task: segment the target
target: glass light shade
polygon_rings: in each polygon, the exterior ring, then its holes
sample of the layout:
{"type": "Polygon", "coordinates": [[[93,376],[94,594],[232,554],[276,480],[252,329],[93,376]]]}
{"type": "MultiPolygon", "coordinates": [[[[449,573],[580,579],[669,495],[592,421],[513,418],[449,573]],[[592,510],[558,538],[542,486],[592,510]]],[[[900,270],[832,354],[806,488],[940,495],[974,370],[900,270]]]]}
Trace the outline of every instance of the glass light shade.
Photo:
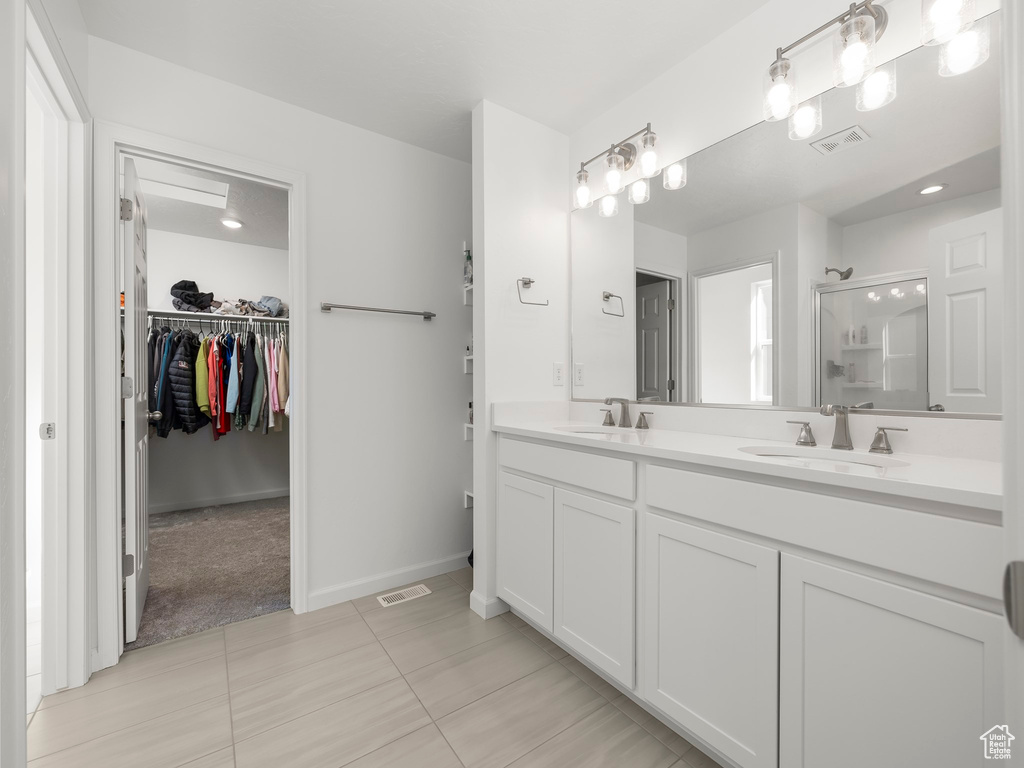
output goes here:
{"type": "Polygon", "coordinates": [[[600,199],[598,203],[599,207],[599,215],[602,217],[612,217],[617,215],[619,211],[618,199],[617,195],[606,195],[600,199]]]}
{"type": "Polygon", "coordinates": [[[576,175],[577,185],[574,191],[574,204],[577,209],[590,208],[593,204],[593,198],[592,191],[589,185],[589,174],[585,169],[581,169],[576,175]]]}
{"type": "Polygon", "coordinates": [[[884,106],[894,100],[897,94],[897,85],[895,67],[895,61],[891,61],[886,64],[876,67],[874,72],[857,86],[856,97],[856,107],[858,111],[871,111],[884,106]]]}
{"type": "Polygon", "coordinates": [[[613,194],[620,192],[623,188],[624,161],[621,155],[610,153],[606,159],[606,169],[605,180],[608,193],[613,194]]]}
{"type": "Polygon", "coordinates": [[[955,36],[941,46],[940,53],[939,75],[949,77],[966,73],[976,68],[988,60],[990,52],[990,32],[988,18],[983,18],[955,36]]]}
{"type": "Polygon", "coordinates": [[[857,85],[874,71],[875,39],[875,20],[870,14],[855,16],[843,23],[834,39],[833,48],[833,81],[836,86],[845,87],[857,85]]]}
{"type": "Polygon", "coordinates": [[[812,137],[820,132],[822,128],[822,119],[821,100],[819,96],[803,102],[789,119],[789,138],[796,141],[805,140],[812,137]]]}
{"type": "Polygon", "coordinates": [[[668,190],[678,190],[685,186],[687,182],[687,164],[685,159],[665,167],[663,174],[663,187],[668,190]]]}
{"type": "Polygon", "coordinates": [[[779,59],[770,66],[765,75],[763,111],[764,119],[768,121],[777,121],[787,119],[795,110],[797,106],[797,88],[795,71],[789,59],[779,59]]]}
{"type": "Polygon", "coordinates": [[[651,178],[658,174],[658,156],[655,147],[657,139],[656,134],[649,132],[641,136],[639,154],[639,173],[642,178],[651,178]]]}
{"type": "Polygon", "coordinates": [[[971,25],[976,19],[975,5],[974,0],[922,0],[922,19],[921,40],[924,45],[939,45],[947,42],[971,25]]]}
{"type": "Polygon", "coordinates": [[[628,199],[631,204],[643,204],[650,200],[650,182],[646,179],[640,179],[629,185],[628,192],[628,199]]]}

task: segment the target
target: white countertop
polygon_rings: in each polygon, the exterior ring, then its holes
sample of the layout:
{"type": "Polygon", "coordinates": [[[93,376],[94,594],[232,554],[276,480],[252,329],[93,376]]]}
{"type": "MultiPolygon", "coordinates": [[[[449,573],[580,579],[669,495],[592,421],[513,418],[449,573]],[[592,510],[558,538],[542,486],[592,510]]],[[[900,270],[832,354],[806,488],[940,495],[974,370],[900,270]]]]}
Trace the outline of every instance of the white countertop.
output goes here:
{"type": "Polygon", "coordinates": [[[999,462],[910,454],[893,455],[908,465],[882,468],[849,463],[850,458],[869,455],[866,450],[837,451],[824,444],[810,450],[820,452],[822,460],[811,461],[802,458],[757,456],[742,452],[740,448],[754,446],[792,448],[793,444],[789,442],[658,429],[625,431],[612,434],[581,434],[564,431],[566,426],[593,427],[584,423],[530,421],[511,423],[496,421],[492,427],[495,432],[620,453],[682,462],[803,482],[821,484],[996,512],[1002,510],[1002,489],[1001,466],[999,462]]]}

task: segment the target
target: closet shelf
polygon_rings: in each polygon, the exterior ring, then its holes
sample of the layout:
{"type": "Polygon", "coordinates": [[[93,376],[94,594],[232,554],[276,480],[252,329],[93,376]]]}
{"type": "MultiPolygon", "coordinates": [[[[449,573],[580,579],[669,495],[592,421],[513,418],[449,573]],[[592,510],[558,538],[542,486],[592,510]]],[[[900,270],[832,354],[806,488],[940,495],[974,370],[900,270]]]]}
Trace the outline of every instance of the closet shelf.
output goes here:
{"type": "Polygon", "coordinates": [[[474,495],[472,491],[464,491],[464,509],[472,509],[474,505],[474,495]]]}
{"type": "Polygon", "coordinates": [[[473,374],[473,355],[464,356],[464,373],[469,374],[473,374]]]}
{"type": "Polygon", "coordinates": [[[252,320],[258,322],[283,323],[287,324],[291,318],[286,317],[280,318],[251,315],[236,315],[192,312],[173,310],[161,310],[147,309],[147,315],[165,318],[184,318],[200,320],[226,321],[241,322],[252,320]]]}
{"type": "Polygon", "coordinates": [[[463,301],[464,305],[469,306],[473,306],[473,285],[463,286],[463,301]]]}
{"type": "Polygon", "coordinates": [[[464,441],[473,441],[473,424],[468,423],[464,423],[464,441]]]}

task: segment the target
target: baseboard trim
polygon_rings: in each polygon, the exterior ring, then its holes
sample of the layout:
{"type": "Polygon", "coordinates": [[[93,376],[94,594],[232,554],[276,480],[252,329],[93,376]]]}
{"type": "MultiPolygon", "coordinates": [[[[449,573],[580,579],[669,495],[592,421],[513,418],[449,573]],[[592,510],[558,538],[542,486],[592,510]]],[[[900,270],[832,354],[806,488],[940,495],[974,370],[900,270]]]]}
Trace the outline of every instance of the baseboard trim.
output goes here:
{"type": "Polygon", "coordinates": [[[168,502],[157,504],[150,503],[149,514],[158,514],[191,509],[250,501],[262,500],[289,496],[289,487],[234,495],[226,497],[216,497],[180,502],[168,502]]]}
{"type": "Polygon", "coordinates": [[[489,619],[509,611],[510,609],[509,605],[497,597],[486,599],[478,592],[474,590],[471,594],[470,599],[470,606],[472,610],[484,619],[489,619]]]}
{"type": "Polygon", "coordinates": [[[463,568],[470,552],[466,551],[438,560],[427,562],[314,591],[308,595],[307,609],[311,611],[370,595],[415,581],[439,575],[463,568]]]}

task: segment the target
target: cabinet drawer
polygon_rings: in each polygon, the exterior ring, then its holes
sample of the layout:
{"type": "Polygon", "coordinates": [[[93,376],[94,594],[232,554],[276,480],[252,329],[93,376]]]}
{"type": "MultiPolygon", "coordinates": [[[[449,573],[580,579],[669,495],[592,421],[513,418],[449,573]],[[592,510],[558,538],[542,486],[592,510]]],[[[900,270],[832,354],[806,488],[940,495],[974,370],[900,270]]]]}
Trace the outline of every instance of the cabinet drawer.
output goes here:
{"type": "Polygon", "coordinates": [[[499,465],[515,470],[552,479],[557,482],[632,501],[636,499],[635,463],[631,461],[502,438],[499,443],[499,465]]]}

